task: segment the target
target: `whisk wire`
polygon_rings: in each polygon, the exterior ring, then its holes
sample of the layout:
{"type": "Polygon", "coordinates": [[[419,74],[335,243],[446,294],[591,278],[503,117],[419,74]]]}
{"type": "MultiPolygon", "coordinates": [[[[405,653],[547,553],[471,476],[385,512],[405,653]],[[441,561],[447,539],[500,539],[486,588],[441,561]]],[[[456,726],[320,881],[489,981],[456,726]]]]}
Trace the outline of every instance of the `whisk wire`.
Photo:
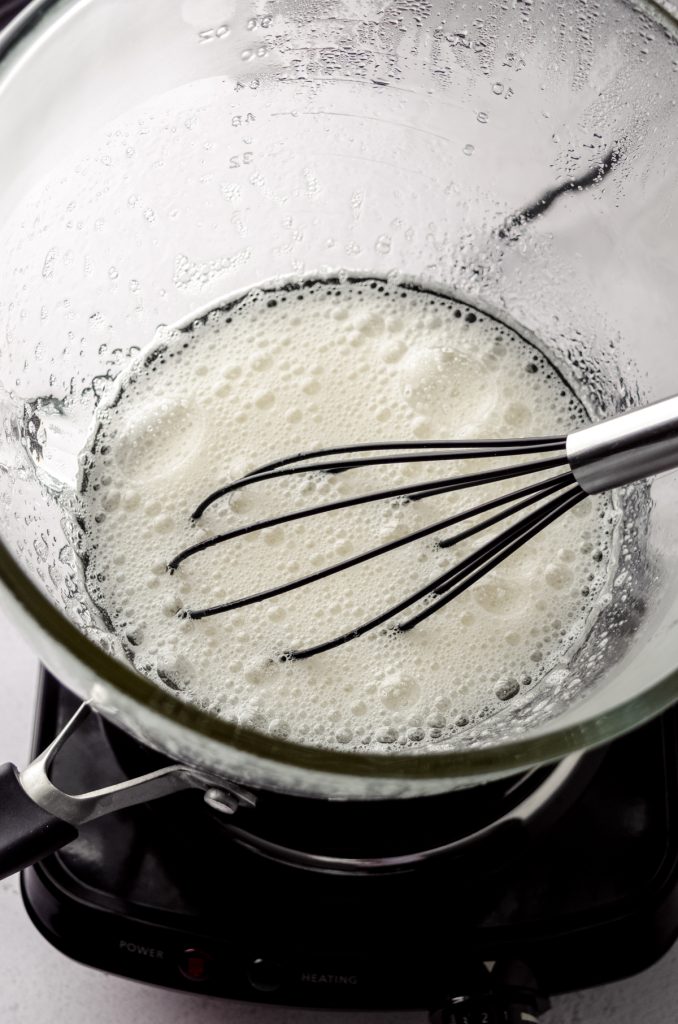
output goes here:
{"type": "Polygon", "coordinates": [[[522,519],[509,530],[488,542],[459,563],[428,584],[378,615],[345,633],[311,647],[287,651],[283,657],[289,660],[300,660],[334,649],[375,629],[408,608],[431,595],[444,593],[443,597],[427,606],[416,615],[395,627],[398,632],[407,631],[465,590],[525,543],[533,536],[586,496],[576,483],[569,491],[559,495],[546,505],[522,519]]]}
{"type": "MultiPolygon", "coordinates": [[[[264,520],[256,521],[200,541],[183,550],[168,563],[167,569],[172,573],[187,559],[214,546],[249,534],[313,516],[373,502],[391,499],[405,498],[419,500],[465,488],[470,488],[567,465],[567,456],[563,456],[526,463],[516,467],[448,478],[437,481],[426,481],[359,495],[297,510],[264,520]]],[[[267,476],[252,478],[251,482],[258,482],[267,476]]],[[[231,491],[237,486],[231,485],[231,491]]]]}
{"type": "Polygon", "coordinates": [[[438,547],[447,548],[495,524],[574,482],[573,474],[567,473],[496,498],[471,509],[467,509],[379,546],[278,586],[220,604],[200,609],[188,609],[183,611],[183,617],[199,619],[223,613],[276,597],[308,585],[441,531],[449,527],[507,504],[512,506],[460,533],[439,542],[438,547]]]}
{"type": "MultiPolygon", "coordinates": [[[[572,489],[551,502],[532,517],[528,517],[500,537],[501,543],[494,557],[485,558],[479,568],[459,581],[449,579],[434,592],[443,596],[406,621],[398,625],[399,631],[404,632],[410,629],[458,596],[479,579],[485,576],[497,565],[534,536],[588,495],[576,484],[572,489]]],[[[488,555],[493,546],[489,544],[484,554],[488,555]]]]}
{"type": "Polygon", "coordinates": [[[194,520],[200,519],[208,507],[221,498],[252,484],[303,473],[339,473],[368,466],[423,462],[446,461],[538,454],[556,451],[565,451],[565,438],[547,438],[543,439],[521,439],[499,442],[499,448],[492,441],[456,442],[431,441],[408,444],[389,442],[379,445],[357,445],[346,448],[324,449],[301,453],[255,469],[241,478],[219,488],[206,497],[191,514],[194,520]],[[383,450],[403,452],[412,449],[427,449],[427,454],[414,453],[333,461],[300,465],[296,463],[331,454],[383,450]]]}
{"type": "Polygon", "coordinates": [[[434,450],[439,449],[465,451],[469,452],[482,450],[495,455],[501,454],[503,449],[510,449],[532,447],[539,450],[556,450],[564,447],[567,439],[565,435],[555,435],[546,437],[503,439],[496,440],[476,439],[454,441],[446,440],[426,440],[402,442],[397,441],[364,443],[338,447],[333,447],[304,451],[281,458],[256,468],[248,476],[265,472],[303,461],[327,456],[353,454],[374,451],[389,451],[434,450]]]}

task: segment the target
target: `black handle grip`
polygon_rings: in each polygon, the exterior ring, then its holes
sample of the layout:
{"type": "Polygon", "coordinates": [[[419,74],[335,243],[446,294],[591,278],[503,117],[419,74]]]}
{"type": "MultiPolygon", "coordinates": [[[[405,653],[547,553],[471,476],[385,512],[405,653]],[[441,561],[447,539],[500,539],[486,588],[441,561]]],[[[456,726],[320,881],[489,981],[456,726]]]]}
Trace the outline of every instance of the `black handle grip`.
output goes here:
{"type": "Polygon", "coordinates": [[[65,821],[46,812],[27,795],[20,783],[18,771],[13,764],[7,763],[0,767],[0,880],[38,861],[69,843],[78,836],[77,829],[65,821]]]}

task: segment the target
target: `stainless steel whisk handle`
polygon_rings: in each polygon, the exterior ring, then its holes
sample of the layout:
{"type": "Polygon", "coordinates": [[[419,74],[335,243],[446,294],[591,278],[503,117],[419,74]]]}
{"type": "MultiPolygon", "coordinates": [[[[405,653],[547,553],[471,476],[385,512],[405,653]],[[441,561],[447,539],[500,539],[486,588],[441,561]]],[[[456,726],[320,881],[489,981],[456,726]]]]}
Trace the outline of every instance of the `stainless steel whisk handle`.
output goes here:
{"type": "Polygon", "coordinates": [[[672,469],[678,468],[678,395],[584,428],[569,434],[566,441],[566,454],[574,476],[583,490],[590,494],[600,492],[672,469]]]}

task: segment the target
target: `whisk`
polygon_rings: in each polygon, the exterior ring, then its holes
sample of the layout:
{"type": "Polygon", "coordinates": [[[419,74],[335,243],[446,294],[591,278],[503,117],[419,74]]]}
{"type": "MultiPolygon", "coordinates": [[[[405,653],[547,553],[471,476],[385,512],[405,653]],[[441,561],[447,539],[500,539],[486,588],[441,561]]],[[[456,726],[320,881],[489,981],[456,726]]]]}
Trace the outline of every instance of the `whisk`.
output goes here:
{"type": "Polygon", "coordinates": [[[203,551],[242,536],[298,520],[368,503],[398,499],[410,502],[519,477],[560,470],[534,482],[321,569],[268,589],[206,608],[182,610],[178,615],[195,620],[217,615],[283,595],[470,520],[471,524],[437,542],[440,549],[450,548],[520,512],[530,510],[424,586],[368,620],[335,637],[307,648],[285,651],[285,659],[303,659],[336,648],[390,621],[418,604],[421,608],[388,628],[405,633],[449,603],[551,523],[588,496],[678,467],[678,395],[561,436],[497,440],[374,442],[300,452],[263,465],[208,495],[193,512],[192,519],[197,521],[213,503],[241,489],[296,474],[341,473],[372,466],[453,461],[465,459],[497,459],[535,455],[535,459],[491,470],[396,486],[307,507],[246,524],[198,542],[177,554],[167,565],[170,572],[176,571],[183,562],[203,551]]]}

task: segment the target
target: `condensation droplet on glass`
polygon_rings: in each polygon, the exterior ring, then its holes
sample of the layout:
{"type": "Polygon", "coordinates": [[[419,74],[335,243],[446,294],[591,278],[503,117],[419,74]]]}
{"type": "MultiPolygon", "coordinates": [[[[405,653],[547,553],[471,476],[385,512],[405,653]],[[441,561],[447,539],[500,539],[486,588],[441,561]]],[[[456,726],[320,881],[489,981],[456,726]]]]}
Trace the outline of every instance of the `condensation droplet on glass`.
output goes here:
{"type": "Polygon", "coordinates": [[[392,241],[391,237],[385,234],[381,234],[377,239],[375,243],[375,250],[379,253],[383,255],[390,253],[392,246],[392,241]]]}
{"type": "Polygon", "coordinates": [[[42,271],[42,277],[46,279],[51,278],[54,272],[54,266],[57,253],[56,248],[52,248],[47,251],[43,264],[42,271]]]}
{"type": "Polygon", "coordinates": [[[115,266],[111,266],[108,271],[108,275],[111,280],[115,280],[119,277],[119,272],[115,266]]]}
{"type": "Polygon", "coordinates": [[[477,121],[482,124],[487,123],[489,116],[487,112],[483,111],[479,111],[477,114],[477,121]]]}
{"type": "Polygon", "coordinates": [[[493,94],[497,95],[501,95],[503,93],[504,89],[503,83],[499,82],[495,82],[492,86],[492,90],[493,94]]]}
{"type": "Polygon", "coordinates": [[[241,59],[247,61],[252,59],[254,55],[254,51],[251,49],[246,49],[241,52],[241,59]]]}
{"type": "Polygon", "coordinates": [[[74,559],[72,550],[69,545],[65,545],[60,548],[58,555],[59,561],[63,564],[70,566],[74,564],[74,559]]]}
{"type": "Polygon", "coordinates": [[[469,143],[463,147],[463,151],[464,155],[468,156],[472,156],[475,148],[474,145],[469,143]]]}

